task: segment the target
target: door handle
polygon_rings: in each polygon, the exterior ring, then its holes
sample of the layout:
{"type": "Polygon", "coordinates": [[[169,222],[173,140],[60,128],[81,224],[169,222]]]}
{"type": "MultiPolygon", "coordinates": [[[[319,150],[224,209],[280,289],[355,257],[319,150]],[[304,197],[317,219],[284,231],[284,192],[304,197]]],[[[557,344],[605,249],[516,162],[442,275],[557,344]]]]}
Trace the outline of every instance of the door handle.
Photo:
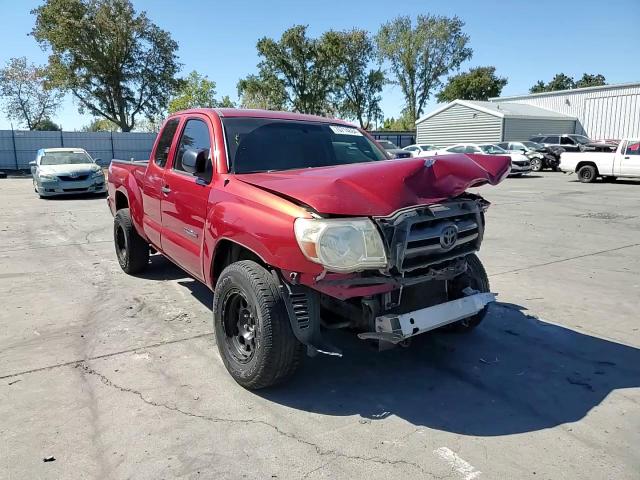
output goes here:
{"type": "Polygon", "coordinates": [[[163,186],[161,189],[162,193],[166,195],[169,195],[167,194],[171,193],[171,188],[170,190],[169,186],[163,186]]]}
{"type": "Polygon", "coordinates": [[[630,157],[628,156],[624,156],[624,159],[630,159],[630,157]]]}

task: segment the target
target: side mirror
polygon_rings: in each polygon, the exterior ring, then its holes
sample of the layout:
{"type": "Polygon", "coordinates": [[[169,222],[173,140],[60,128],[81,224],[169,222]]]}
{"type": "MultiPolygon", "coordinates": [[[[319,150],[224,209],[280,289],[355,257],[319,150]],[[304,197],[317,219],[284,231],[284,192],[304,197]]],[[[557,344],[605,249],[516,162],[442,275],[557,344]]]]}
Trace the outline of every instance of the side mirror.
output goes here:
{"type": "Polygon", "coordinates": [[[189,173],[194,174],[202,173],[205,171],[206,161],[209,153],[208,149],[199,150],[191,149],[187,149],[182,156],[182,166],[185,171],[189,173]]]}
{"type": "Polygon", "coordinates": [[[35,167],[36,165],[36,161],[30,161],[29,164],[30,167],[35,167]]]}

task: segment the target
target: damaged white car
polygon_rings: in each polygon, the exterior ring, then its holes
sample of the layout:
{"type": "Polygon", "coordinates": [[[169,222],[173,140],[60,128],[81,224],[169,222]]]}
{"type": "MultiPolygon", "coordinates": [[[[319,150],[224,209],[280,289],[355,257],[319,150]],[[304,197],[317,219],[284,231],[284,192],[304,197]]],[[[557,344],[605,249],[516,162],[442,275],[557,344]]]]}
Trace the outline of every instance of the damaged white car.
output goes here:
{"type": "Polygon", "coordinates": [[[34,189],[40,197],[86,193],[106,193],[105,177],[101,168],[84,149],[74,148],[49,148],[38,150],[36,160],[30,163],[34,189]]]}

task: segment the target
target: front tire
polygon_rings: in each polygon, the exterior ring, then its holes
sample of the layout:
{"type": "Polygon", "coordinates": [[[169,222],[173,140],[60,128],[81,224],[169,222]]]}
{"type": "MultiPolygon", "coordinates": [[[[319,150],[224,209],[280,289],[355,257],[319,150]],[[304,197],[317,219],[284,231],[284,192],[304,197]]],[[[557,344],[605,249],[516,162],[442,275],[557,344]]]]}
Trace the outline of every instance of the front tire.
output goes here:
{"type": "Polygon", "coordinates": [[[260,389],[280,383],[292,376],[302,362],[303,346],[294,336],[279,286],[273,276],[264,268],[254,261],[244,260],[229,265],[221,274],[217,282],[214,295],[213,314],[214,328],[218,349],[227,370],[237,383],[248,389],[260,389]]]}
{"type": "Polygon", "coordinates": [[[577,172],[578,178],[580,182],[585,183],[591,183],[595,181],[598,175],[596,167],[592,165],[583,165],[577,172]]]}
{"type": "Polygon", "coordinates": [[[149,259],[149,245],[137,232],[132,222],[129,209],[125,208],[117,211],[114,220],[114,242],[118,261],[123,271],[129,274],[134,274],[142,271],[147,267],[149,259]]]}
{"type": "Polygon", "coordinates": [[[539,158],[535,158],[530,161],[532,171],[537,172],[538,172],[542,170],[542,160],[538,159],[539,158]]]}
{"type": "MultiPolygon", "coordinates": [[[[463,290],[468,287],[482,293],[490,292],[489,280],[486,272],[480,260],[475,254],[467,255],[467,271],[453,280],[449,285],[450,297],[450,301],[464,296],[463,290]]],[[[486,315],[488,308],[486,305],[482,310],[475,315],[464,319],[455,323],[450,326],[449,330],[459,333],[466,333],[476,328],[482,321],[486,315]]]]}

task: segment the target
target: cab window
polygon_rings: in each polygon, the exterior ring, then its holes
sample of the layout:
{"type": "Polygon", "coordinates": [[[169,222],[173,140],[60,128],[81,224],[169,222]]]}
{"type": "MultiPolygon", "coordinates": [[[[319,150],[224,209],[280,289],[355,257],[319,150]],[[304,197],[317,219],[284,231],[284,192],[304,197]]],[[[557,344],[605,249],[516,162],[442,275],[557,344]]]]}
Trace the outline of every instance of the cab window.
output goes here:
{"type": "Polygon", "coordinates": [[[160,135],[154,157],[154,163],[163,169],[166,164],[173,139],[179,123],[179,119],[172,119],[167,122],[160,135]]]}
{"type": "Polygon", "coordinates": [[[562,137],[561,140],[561,144],[564,145],[575,145],[576,142],[571,138],[569,137],[562,137]]]}
{"type": "Polygon", "coordinates": [[[625,155],[640,155],[640,141],[629,141],[627,145],[625,151],[625,155]]]}
{"type": "Polygon", "coordinates": [[[205,155],[208,160],[205,168],[205,172],[197,175],[210,182],[212,174],[212,165],[210,157],[211,147],[211,143],[208,126],[204,121],[197,119],[188,119],[181,135],[179,144],[173,164],[173,169],[179,171],[186,173],[182,165],[182,156],[189,150],[194,150],[198,151],[205,150],[205,155]]]}

